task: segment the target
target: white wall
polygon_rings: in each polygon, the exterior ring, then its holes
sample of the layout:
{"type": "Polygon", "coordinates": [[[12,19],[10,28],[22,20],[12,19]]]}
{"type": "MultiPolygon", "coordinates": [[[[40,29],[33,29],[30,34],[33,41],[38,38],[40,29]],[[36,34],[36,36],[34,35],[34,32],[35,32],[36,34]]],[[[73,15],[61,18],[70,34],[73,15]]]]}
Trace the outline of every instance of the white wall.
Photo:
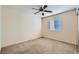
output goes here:
{"type": "Polygon", "coordinates": [[[73,10],[59,14],[53,15],[48,17],[44,17],[42,20],[42,30],[43,34],[42,32],[43,37],[45,37],[53,39],[60,41],[67,42],[68,43],[77,44],[77,37],[78,39],[77,32],[77,21],[76,10],[73,10]],[[48,21],[52,19],[53,20],[56,18],[61,18],[61,31],[57,32],[58,31],[50,31],[48,28],[49,22],[48,21]]]}
{"type": "MultiPolygon", "coordinates": [[[[78,16],[78,44],[79,46],[79,11],[77,8],[78,16]]],[[[79,8],[79,6],[77,7],[78,8],[79,8]]],[[[79,48],[79,47],[78,47],[78,48],[79,48]]]]}
{"type": "Polygon", "coordinates": [[[76,11],[78,14],[78,33],[79,31],[79,9],[78,11],[79,6],[78,6],[76,11]]]}
{"type": "Polygon", "coordinates": [[[32,9],[33,6],[2,6],[2,11],[3,9],[2,13],[3,21],[3,34],[2,47],[8,46],[14,44],[15,44],[29,40],[35,39],[41,37],[41,20],[39,15],[35,15],[32,13],[34,13],[32,9]]]}
{"type": "Polygon", "coordinates": [[[1,26],[2,26],[1,23],[1,5],[0,8],[0,52],[1,50],[1,38],[2,40],[1,36],[2,38],[1,33],[2,32],[1,29],[2,29],[1,26]]]}

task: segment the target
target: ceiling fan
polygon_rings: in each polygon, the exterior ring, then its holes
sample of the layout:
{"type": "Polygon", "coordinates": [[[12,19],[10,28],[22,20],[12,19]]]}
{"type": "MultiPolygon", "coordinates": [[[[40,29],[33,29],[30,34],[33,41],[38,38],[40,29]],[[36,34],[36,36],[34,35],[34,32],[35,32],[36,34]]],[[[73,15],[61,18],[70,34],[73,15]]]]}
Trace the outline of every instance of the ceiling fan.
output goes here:
{"type": "Polygon", "coordinates": [[[45,9],[49,6],[45,5],[43,7],[42,5],[39,9],[33,8],[31,9],[38,10],[38,11],[33,14],[36,14],[40,12],[42,13],[42,16],[44,16],[44,12],[52,13],[52,11],[48,10],[45,9]]]}

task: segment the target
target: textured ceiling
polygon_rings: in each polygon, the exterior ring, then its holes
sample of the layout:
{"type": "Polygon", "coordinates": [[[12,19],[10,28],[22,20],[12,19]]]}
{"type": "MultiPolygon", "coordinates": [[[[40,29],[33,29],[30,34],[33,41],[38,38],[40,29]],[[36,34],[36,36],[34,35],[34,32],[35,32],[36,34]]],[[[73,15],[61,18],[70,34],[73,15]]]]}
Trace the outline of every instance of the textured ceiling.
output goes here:
{"type": "MultiPolygon", "coordinates": [[[[45,11],[45,16],[47,16],[51,15],[65,11],[72,9],[76,7],[76,5],[47,5],[49,6],[45,9],[53,11],[53,13],[46,13],[45,11]]],[[[43,6],[41,5],[6,5],[8,6],[2,6],[5,7],[9,8],[7,7],[11,8],[15,8],[19,10],[26,11],[27,12],[28,11],[32,11],[32,13],[37,12],[37,10],[33,10],[32,8],[37,8],[38,10],[40,6],[43,6]]]]}
{"type": "Polygon", "coordinates": [[[68,5],[49,5],[47,9],[53,11],[53,13],[45,13],[45,16],[47,16],[59,13],[69,10],[76,8],[76,6],[72,5],[74,6],[68,5]]]}

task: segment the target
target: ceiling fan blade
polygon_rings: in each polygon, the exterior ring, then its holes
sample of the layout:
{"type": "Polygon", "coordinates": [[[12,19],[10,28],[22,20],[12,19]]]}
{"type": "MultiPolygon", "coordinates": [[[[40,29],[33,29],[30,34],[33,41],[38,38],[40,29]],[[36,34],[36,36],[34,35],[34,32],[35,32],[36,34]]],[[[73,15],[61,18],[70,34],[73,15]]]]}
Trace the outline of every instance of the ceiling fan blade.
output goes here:
{"type": "Polygon", "coordinates": [[[38,10],[40,9],[33,8],[31,9],[38,10]]]}
{"type": "Polygon", "coordinates": [[[40,11],[36,12],[33,14],[36,14],[40,12],[40,11]]]}
{"type": "Polygon", "coordinates": [[[43,9],[42,8],[41,6],[39,10],[43,9]]]}
{"type": "Polygon", "coordinates": [[[44,5],[43,9],[47,8],[49,6],[45,5],[44,5]]]}
{"type": "Polygon", "coordinates": [[[43,11],[46,12],[52,13],[52,11],[46,10],[43,11]]]}

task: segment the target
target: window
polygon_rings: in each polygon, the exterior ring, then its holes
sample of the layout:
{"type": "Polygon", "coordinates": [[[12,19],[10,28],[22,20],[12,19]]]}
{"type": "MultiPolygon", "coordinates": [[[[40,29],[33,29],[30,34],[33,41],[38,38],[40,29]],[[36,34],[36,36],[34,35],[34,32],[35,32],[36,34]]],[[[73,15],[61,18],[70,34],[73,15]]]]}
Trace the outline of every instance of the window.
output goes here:
{"type": "Polygon", "coordinates": [[[49,30],[56,31],[61,31],[61,19],[60,18],[56,18],[54,19],[49,21],[49,30]]]}

